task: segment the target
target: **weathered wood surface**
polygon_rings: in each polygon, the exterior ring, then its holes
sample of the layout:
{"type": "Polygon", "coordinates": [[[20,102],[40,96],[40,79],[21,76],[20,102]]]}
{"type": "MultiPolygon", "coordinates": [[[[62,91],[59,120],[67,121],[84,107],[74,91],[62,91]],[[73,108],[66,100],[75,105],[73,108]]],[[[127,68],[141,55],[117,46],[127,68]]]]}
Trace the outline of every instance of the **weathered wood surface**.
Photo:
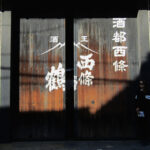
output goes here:
{"type": "MultiPolygon", "coordinates": [[[[95,65],[92,71],[87,69],[81,70],[76,66],[75,67],[75,74],[79,79],[81,72],[90,71],[94,77],[93,81],[93,85],[89,86],[81,85],[78,83],[77,91],[75,93],[75,109],[78,110],[76,119],[77,131],[76,137],[90,138],[94,137],[98,138],[101,137],[105,138],[118,137],[135,137],[134,122],[135,114],[131,103],[133,95],[129,95],[128,87],[139,75],[140,71],[139,64],[141,63],[139,58],[141,54],[138,52],[137,41],[137,18],[127,18],[125,28],[119,29],[113,28],[113,22],[112,17],[108,19],[76,19],[74,22],[74,38],[76,42],[81,41],[81,36],[88,36],[88,43],[83,43],[88,47],[93,50],[97,52],[98,54],[88,51],[83,48],[80,49],[75,47],[74,51],[75,57],[74,64],[76,65],[77,61],[81,61],[80,56],[85,55],[92,53],[94,55],[90,58],[95,60],[95,65]],[[113,62],[121,60],[125,60],[128,65],[127,71],[122,72],[115,72],[114,69],[113,62]],[[114,57],[114,50],[111,48],[118,45],[127,46],[127,48],[125,57],[114,57]],[[118,44],[113,41],[113,34],[117,31],[122,31],[126,32],[126,41],[118,44]],[[83,110],[81,114],[81,110],[83,110]]],[[[132,92],[129,94],[133,94],[132,92]]]]}
{"type": "MultiPolygon", "coordinates": [[[[88,42],[83,44],[98,53],[98,54],[90,52],[82,48],[74,47],[74,75],[79,79],[81,72],[90,71],[94,77],[93,81],[93,85],[89,86],[81,85],[78,80],[77,90],[74,93],[74,108],[75,112],[74,121],[74,128],[73,128],[75,135],[72,136],[79,139],[86,138],[110,139],[119,138],[136,138],[136,122],[135,103],[136,87],[137,89],[136,83],[138,80],[141,73],[140,70],[144,61],[147,61],[146,57],[149,52],[149,30],[146,12],[141,12],[137,18],[127,18],[125,29],[113,29],[112,18],[102,19],[76,19],[74,22],[74,39],[75,43],[81,41],[81,36],[88,36],[88,42]],[[126,54],[125,57],[119,58],[114,58],[114,53],[113,46],[117,45],[113,40],[112,41],[113,35],[117,31],[122,31],[126,32],[127,41],[118,44],[123,46],[127,46],[126,54]],[[87,55],[91,53],[94,55],[91,58],[95,60],[95,65],[92,71],[86,69],[80,70],[77,66],[77,61],[81,61],[80,55],[87,55]],[[113,62],[121,59],[126,61],[128,65],[127,71],[123,72],[115,72],[114,69],[113,62]]],[[[61,118],[64,122],[65,116],[59,117],[65,108],[65,97],[62,89],[49,92],[45,87],[45,76],[48,70],[50,72],[50,68],[53,64],[57,69],[59,61],[65,64],[64,53],[65,55],[65,49],[57,50],[51,52],[46,55],[39,56],[40,53],[54,46],[48,44],[49,35],[57,35],[62,38],[60,42],[65,42],[64,37],[64,20],[61,20],[60,26],[54,26],[58,20],[48,19],[44,20],[42,19],[21,19],[20,38],[20,97],[19,101],[20,103],[19,108],[21,112],[41,112],[37,116],[32,124],[32,133],[33,137],[59,137],[59,133],[64,134],[63,130],[66,131],[65,123],[61,124],[61,118]],[[49,113],[46,118],[42,111],[48,111],[49,113]],[[45,117],[45,118],[41,124],[42,117],[45,117]],[[38,125],[35,129],[36,123],[38,125]],[[39,127],[41,130],[38,131],[39,127]]],[[[26,118],[31,118],[36,114],[28,114],[26,113],[26,118]]],[[[24,117],[21,121],[24,122],[24,117]]]]}
{"type": "Polygon", "coordinates": [[[10,92],[11,68],[11,61],[10,63],[11,57],[11,12],[9,11],[3,11],[5,12],[0,12],[0,117],[1,121],[0,136],[0,141],[4,141],[9,139],[10,135],[10,126],[11,128],[10,119],[10,108],[11,110],[10,104],[11,96],[10,92]]]}
{"type": "Polygon", "coordinates": [[[19,112],[15,116],[15,123],[14,121],[15,127],[13,137],[15,139],[60,139],[64,139],[65,135],[65,92],[60,88],[56,90],[49,91],[49,89],[45,87],[48,82],[45,80],[46,74],[47,76],[48,71],[51,72],[51,67],[54,66],[57,70],[59,63],[62,63],[64,69],[65,67],[65,46],[61,48],[57,48],[49,52],[42,55],[41,54],[46,51],[50,49],[60,42],[63,43],[65,42],[65,19],[20,19],[20,57],[19,61],[20,65],[19,72],[19,112]],[[52,43],[50,37],[52,36],[58,36],[58,43],[52,43]]]}
{"type": "Polygon", "coordinates": [[[45,88],[46,82],[45,77],[48,71],[51,72],[51,66],[53,66],[57,69],[59,62],[63,64],[63,67],[65,67],[65,51],[64,47],[60,49],[56,49],[48,53],[41,55],[40,54],[53,47],[58,43],[50,43],[50,36],[58,36],[58,42],[64,43],[65,37],[64,19],[21,19],[20,24],[20,88],[19,109],[21,112],[26,111],[62,111],[65,107],[65,100],[64,93],[62,89],[54,90],[50,92],[45,88]]]}
{"type": "Polygon", "coordinates": [[[0,19],[0,24],[1,36],[0,34],[1,40],[0,40],[1,42],[0,46],[1,52],[1,70],[1,95],[0,106],[3,107],[10,107],[10,66],[11,48],[11,12],[7,11],[3,13],[1,11],[0,15],[1,21],[0,19]]]}

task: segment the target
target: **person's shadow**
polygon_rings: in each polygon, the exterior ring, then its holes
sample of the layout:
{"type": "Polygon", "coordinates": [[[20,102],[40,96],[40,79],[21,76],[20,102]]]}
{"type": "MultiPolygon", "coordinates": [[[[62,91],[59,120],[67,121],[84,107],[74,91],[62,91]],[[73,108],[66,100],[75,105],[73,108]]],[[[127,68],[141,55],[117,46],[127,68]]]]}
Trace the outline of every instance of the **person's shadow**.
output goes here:
{"type": "Polygon", "coordinates": [[[144,117],[138,118],[137,116],[137,134],[140,138],[142,142],[142,144],[146,145],[149,144],[150,136],[150,53],[148,53],[146,61],[141,65],[141,68],[139,78],[139,85],[137,94],[138,96],[137,98],[138,106],[136,106],[144,112],[144,117]]]}

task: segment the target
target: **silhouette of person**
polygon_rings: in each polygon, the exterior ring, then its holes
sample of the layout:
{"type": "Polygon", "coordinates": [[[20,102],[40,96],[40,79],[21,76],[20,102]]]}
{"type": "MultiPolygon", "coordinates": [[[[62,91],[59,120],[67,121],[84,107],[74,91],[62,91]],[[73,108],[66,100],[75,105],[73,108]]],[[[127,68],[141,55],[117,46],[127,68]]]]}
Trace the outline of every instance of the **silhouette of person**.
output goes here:
{"type": "Polygon", "coordinates": [[[143,63],[141,67],[139,80],[138,83],[138,91],[136,97],[136,110],[137,114],[138,132],[138,137],[145,141],[150,139],[150,54],[148,54],[147,61],[143,63]]]}

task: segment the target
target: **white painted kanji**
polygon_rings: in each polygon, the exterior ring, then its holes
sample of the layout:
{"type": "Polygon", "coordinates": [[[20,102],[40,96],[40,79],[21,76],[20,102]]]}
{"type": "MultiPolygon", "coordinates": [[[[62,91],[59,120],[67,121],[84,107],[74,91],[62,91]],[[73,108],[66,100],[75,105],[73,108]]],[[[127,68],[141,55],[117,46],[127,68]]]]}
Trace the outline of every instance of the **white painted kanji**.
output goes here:
{"type": "Polygon", "coordinates": [[[126,40],[126,36],[125,38],[126,32],[120,31],[121,32],[116,31],[113,36],[113,37],[112,41],[113,40],[116,42],[125,42],[126,40]]]}
{"type": "Polygon", "coordinates": [[[56,73],[58,74],[56,74],[57,80],[57,84],[60,89],[62,86],[64,92],[65,90],[65,69],[63,68],[61,63],[59,63],[59,65],[56,73]]]}
{"type": "Polygon", "coordinates": [[[63,68],[61,63],[60,62],[57,69],[56,70],[55,66],[52,66],[51,68],[51,72],[48,72],[45,78],[46,81],[48,82],[45,87],[49,89],[49,93],[50,92],[54,90],[58,90],[56,89],[61,88],[62,88],[64,92],[65,90],[65,69],[63,68]]]}
{"type": "Polygon", "coordinates": [[[81,74],[79,78],[80,85],[85,85],[89,86],[93,84],[92,78],[93,80],[94,76],[91,74],[92,73],[86,70],[85,73],[81,72],[81,74]]]}
{"type": "Polygon", "coordinates": [[[113,65],[115,68],[115,72],[122,71],[120,72],[126,71],[127,66],[128,67],[127,63],[126,65],[124,60],[120,60],[118,63],[117,59],[113,64],[113,65]]]}
{"type": "Polygon", "coordinates": [[[125,22],[126,18],[113,18],[113,28],[125,28],[125,22]]]}
{"type": "Polygon", "coordinates": [[[113,47],[114,53],[114,57],[124,57],[125,55],[125,54],[127,47],[125,46],[115,46],[113,47]]]}
{"type": "Polygon", "coordinates": [[[88,36],[81,36],[81,42],[88,42],[88,36]]]}
{"type": "Polygon", "coordinates": [[[57,43],[58,41],[58,36],[50,36],[50,41],[49,42],[53,43],[57,43]]]}
{"type": "Polygon", "coordinates": [[[88,68],[88,69],[92,70],[95,64],[95,61],[93,59],[89,59],[93,56],[92,52],[91,54],[85,56],[83,55],[80,56],[81,60],[82,58],[81,62],[79,61],[78,60],[77,65],[81,70],[84,69],[88,68]]]}

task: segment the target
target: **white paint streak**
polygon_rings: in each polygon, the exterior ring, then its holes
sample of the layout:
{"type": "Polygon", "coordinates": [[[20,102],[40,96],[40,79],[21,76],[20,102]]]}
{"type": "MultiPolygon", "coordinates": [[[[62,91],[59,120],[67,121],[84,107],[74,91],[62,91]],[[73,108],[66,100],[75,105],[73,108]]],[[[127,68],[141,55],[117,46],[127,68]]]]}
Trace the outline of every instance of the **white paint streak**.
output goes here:
{"type": "Polygon", "coordinates": [[[52,48],[40,54],[41,55],[43,55],[55,49],[59,49],[65,46],[65,43],[60,43],[60,42],[57,44],[52,48]]]}

